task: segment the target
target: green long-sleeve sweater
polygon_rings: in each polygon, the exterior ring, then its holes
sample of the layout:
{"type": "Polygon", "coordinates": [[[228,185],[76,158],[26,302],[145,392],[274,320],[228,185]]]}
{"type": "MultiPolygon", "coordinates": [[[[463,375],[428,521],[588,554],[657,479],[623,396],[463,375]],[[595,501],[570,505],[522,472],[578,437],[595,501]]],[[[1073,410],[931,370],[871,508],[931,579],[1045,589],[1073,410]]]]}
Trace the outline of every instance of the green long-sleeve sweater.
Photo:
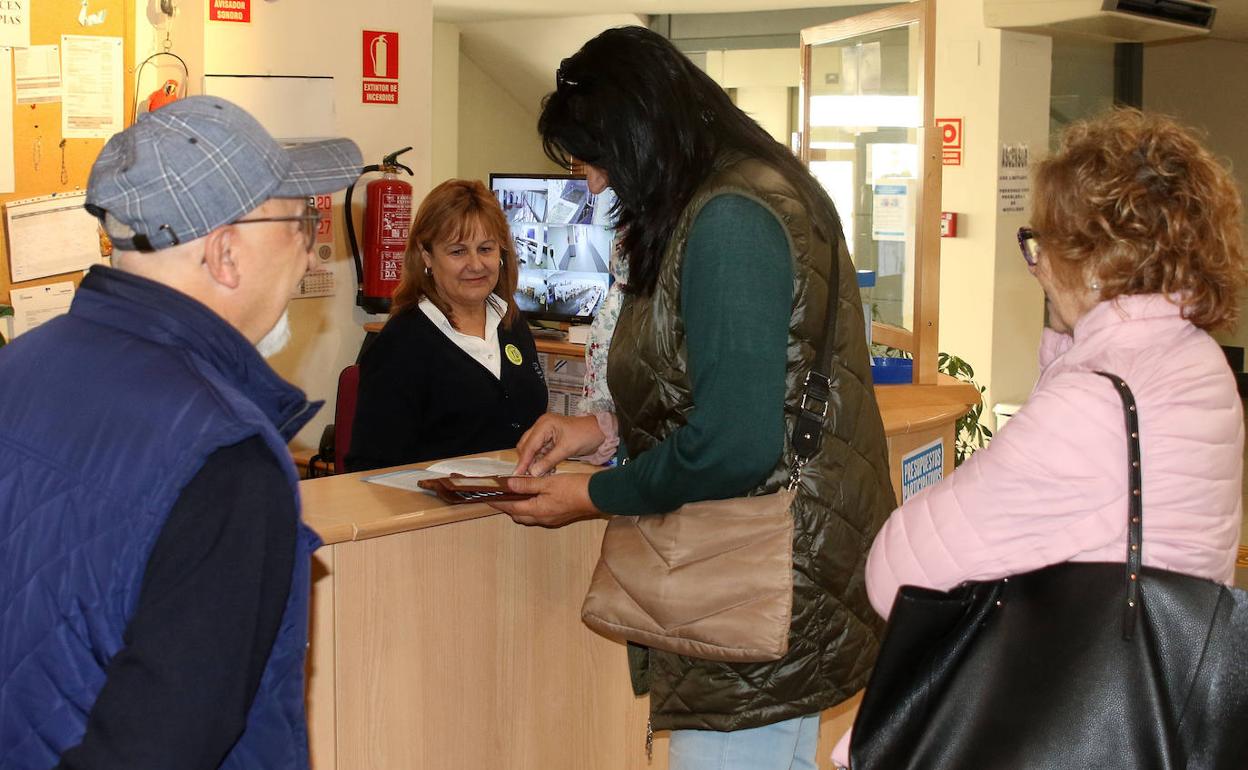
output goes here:
{"type": "Polygon", "coordinates": [[[793,265],[787,238],[777,218],[760,204],[743,196],[732,194],[716,197],[701,210],[691,227],[682,268],[681,314],[685,324],[688,366],[694,405],[685,424],[655,446],[627,463],[593,476],[589,485],[590,498],[599,509],[612,514],[640,514],[666,512],[692,501],[735,497],[758,484],[773,469],[783,449],[786,357],[793,288],[793,265]]]}

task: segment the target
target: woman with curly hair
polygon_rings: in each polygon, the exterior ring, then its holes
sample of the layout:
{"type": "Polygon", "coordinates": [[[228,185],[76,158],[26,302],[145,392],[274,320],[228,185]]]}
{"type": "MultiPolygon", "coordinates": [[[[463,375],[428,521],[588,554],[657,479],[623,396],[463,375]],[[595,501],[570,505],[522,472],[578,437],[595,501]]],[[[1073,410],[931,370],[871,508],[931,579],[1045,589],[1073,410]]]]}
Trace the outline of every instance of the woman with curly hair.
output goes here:
{"type": "Polygon", "coordinates": [[[965,581],[991,580],[1063,562],[1123,562],[1127,537],[1128,477],[1122,405],[1113,383],[1096,372],[1110,372],[1126,381],[1138,404],[1143,480],[1143,564],[1231,585],[1241,524],[1244,425],[1240,395],[1221,349],[1208,332],[1234,325],[1246,274],[1240,199],[1231,176],[1189,131],[1169,118],[1123,109],[1068,128],[1059,151],[1039,165],[1035,180],[1034,232],[1019,232],[1030,267],[1046,296],[1048,322],[1040,349],[1042,373],[1029,400],[984,450],[974,454],[957,472],[896,509],[874,542],[867,565],[867,587],[874,608],[887,617],[899,586],[912,584],[946,591],[965,581]]]}

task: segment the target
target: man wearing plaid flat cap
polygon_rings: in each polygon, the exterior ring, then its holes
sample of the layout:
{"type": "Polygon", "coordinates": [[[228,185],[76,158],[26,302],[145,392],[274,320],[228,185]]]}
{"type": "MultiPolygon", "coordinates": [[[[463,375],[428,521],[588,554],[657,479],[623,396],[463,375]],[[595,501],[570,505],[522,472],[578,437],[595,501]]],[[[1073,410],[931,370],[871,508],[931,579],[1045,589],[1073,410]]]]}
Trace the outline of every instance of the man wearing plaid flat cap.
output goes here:
{"type": "Polygon", "coordinates": [[[318,216],[308,197],[343,189],[362,168],[359,148],[345,138],[283,148],[244,110],[219,98],[190,97],[147,114],[108,141],[91,171],[86,205],[115,243],[113,266],[91,268],[67,313],[0,348],[0,765],[7,770],[68,770],[241,768],[305,770],[309,765],[304,707],[304,672],[311,555],[319,540],[300,521],[296,474],[285,444],[320,406],[274,373],[259,352],[285,335],[285,304],[310,263],[318,216]]]}

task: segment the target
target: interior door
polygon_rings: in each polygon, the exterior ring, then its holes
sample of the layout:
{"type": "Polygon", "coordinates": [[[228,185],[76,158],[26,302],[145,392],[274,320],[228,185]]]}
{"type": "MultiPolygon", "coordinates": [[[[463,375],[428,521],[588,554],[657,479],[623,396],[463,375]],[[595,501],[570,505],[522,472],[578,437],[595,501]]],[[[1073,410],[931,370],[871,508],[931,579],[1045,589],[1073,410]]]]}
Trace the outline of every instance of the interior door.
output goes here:
{"type": "Polygon", "coordinates": [[[801,156],[831,196],[842,219],[847,243],[857,269],[874,271],[875,285],[862,291],[873,321],[871,341],[906,351],[914,357],[914,382],[927,384],[936,382],[939,267],[940,143],[933,116],[934,46],[934,2],[918,0],[801,31],[801,156]]]}

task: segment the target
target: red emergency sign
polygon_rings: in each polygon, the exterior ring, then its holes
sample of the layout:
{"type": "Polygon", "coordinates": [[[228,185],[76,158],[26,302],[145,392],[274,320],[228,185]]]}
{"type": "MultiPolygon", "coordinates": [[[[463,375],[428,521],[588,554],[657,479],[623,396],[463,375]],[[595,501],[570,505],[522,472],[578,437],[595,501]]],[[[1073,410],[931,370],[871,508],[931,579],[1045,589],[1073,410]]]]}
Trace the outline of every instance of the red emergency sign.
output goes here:
{"type": "Polygon", "coordinates": [[[209,0],[209,20],[250,23],[250,0],[209,0]]]}

